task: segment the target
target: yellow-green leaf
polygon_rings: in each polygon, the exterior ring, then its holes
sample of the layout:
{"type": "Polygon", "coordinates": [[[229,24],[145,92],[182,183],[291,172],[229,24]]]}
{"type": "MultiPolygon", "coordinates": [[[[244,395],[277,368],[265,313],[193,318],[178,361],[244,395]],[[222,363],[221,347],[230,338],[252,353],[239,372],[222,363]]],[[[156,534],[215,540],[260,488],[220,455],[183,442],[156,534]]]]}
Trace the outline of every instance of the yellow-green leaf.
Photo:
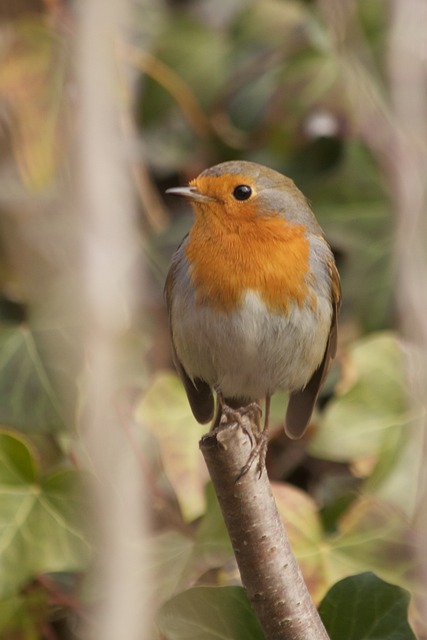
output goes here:
{"type": "Polygon", "coordinates": [[[137,410],[137,420],[155,436],[159,444],[166,473],[178,497],[184,516],[190,520],[202,514],[205,505],[204,492],[204,485],[208,478],[206,466],[199,450],[198,444],[203,429],[195,420],[191,412],[182,384],[175,374],[162,372],[157,375],[142,399],[137,410]]]}

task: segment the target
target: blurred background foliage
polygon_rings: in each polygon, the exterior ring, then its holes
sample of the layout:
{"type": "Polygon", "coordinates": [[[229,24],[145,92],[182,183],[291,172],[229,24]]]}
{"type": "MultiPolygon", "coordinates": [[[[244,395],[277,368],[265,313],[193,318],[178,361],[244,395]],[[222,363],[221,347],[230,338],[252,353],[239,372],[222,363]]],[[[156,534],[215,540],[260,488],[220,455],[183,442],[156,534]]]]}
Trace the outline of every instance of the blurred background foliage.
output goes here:
{"type": "MultiPolygon", "coordinates": [[[[187,181],[209,165],[238,158],[260,162],[289,175],[306,194],[334,250],[342,279],[343,291],[339,353],[310,430],[302,442],[288,443],[281,428],[286,398],[279,396],[273,400],[274,431],[267,462],[277,501],[314,600],[318,603],[338,580],[367,571],[412,592],[411,620],[421,639],[427,635],[417,604],[422,588],[416,569],[417,488],[423,462],[420,423],[407,394],[418,375],[405,367],[408,346],[398,337],[394,298],[394,207],[387,146],[391,124],[387,62],[390,4],[387,0],[348,0],[344,2],[305,0],[135,0],[131,25],[116,37],[119,99],[123,107],[123,126],[137,198],[141,250],[147,256],[150,270],[144,293],[144,306],[123,347],[122,414],[152,491],[154,602],[160,610],[155,638],[186,638],[192,625],[205,630],[195,637],[241,638],[243,630],[234,626],[236,606],[245,612],[244,637],[262,638],[240,589],[230,544],[197,447],[203,429],[195,423],[171,363],[162,288],[172,252],[191,225],[191,211],[180,203],[164,201],[164,189],[187,181]],[[216,628],[220,616],[227,628],[216,628]]],[[[84,526],[83,471],[87,462],[73,435],[84,399],[82,388],[84,356],[79,345],[81,318],[73,305],[78,257],[78,219],[73,208],[74,134],[80,120],[72,54],[78,25],[77,7],[68,2],[21,0],[0,8],[0,426],[0,637],[5,638],[79,638],[79,622],[95,599],[84,578],[92,541],[84,526]]],[[[385,610],[397,600],[402,604],[394,620],[404,638],[414,637],[405,621],[407,598],[403,591],[384,596],[385,610]]],[[[363,622],[363,592],[360,611],[355,607],[352,616],[363,622]]]]}

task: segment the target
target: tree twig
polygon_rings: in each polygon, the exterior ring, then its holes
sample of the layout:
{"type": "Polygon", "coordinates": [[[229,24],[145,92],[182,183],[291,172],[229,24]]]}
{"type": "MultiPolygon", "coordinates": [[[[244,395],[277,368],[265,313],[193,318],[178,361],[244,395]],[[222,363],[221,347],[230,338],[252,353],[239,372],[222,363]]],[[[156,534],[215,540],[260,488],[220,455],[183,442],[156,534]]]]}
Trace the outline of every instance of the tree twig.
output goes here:
{"type": "Polygon", "coordinates": [[[293,553],[284,527],[280,519],[265,468],[260,475],[255,461],[247,473],[237,480],[241,470],[247,462],[252,447],[251,424],[248,416],[242,415],[240,425],[234,422],[206,434],[200,441],[200,447],[209,471],[232,543],[243,584],[260,623],[268,640],[328,640],[328,636],[310,596],[293,553]]]}

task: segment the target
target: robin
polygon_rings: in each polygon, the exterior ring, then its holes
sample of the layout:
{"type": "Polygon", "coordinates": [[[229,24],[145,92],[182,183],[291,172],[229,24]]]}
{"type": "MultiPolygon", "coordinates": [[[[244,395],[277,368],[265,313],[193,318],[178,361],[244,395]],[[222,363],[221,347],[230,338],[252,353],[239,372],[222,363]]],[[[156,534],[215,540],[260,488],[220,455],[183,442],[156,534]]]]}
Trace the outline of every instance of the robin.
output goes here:
{"type": "Polygon", "coordinates": [[[192,203],[195,217],[193,226],[176,251],[166,280],[165,289],[174,362],[185,388],[192,411],[197,421],[203,424],[214,419],[214,390],[218,400],[214,426],[218,426],[223,411],[236,411],[265,399],[264,438],[268,429],[270,398],[276,391],[285,390],[290,394],[284,423],[286,434],[293,440],[302,436],[310,420],[318,394],[336,352],[337,336],[337,316],[341,297],[339,277],[332,252],[304,196],[291,179],[271,169],[252,162],[233,161],[222,163],[205,170],[186,187],[170,188],[166,193],[184,197],[192,203]]]}

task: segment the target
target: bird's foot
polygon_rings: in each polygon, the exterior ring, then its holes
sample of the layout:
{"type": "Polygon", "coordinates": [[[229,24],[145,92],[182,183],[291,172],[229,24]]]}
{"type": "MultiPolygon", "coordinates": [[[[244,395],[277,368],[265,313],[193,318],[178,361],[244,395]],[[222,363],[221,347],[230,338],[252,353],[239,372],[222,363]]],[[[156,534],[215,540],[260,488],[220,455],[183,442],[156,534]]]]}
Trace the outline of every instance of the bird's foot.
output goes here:
{"type": "Polygon", "coordinates": [[[262,410],[260,406],[256,401],[251,403],[238,409],[235,409],[225,404],[222,407],[222,413],[220,423],[220,428],[231,422],[236,422],[247,436],[249,437],[251,445],[251,451],[247,461],[240,471],[236,479],[237,483],[250,469],[257,458],[257,470],[260,478],[265,465],[265,462],[268,444],[268,429],[262,430],[260,425],[262,414],[262,410]]]}
{"type": "Polygon", "coordinates": [[[225,404],[222,405],[222,412],[220,421],[220,425],[222,426],[230,422],[237,422],[239,425],[249,437],[253,445],[253,431],[247,429],[247,421],[242,418],[247,417],[249,420],[249,424],[255,426],[255,431],[260,432],[260,423],[262,415],[262,410],[258,402],[250,402],[248,405],[235,409],[225,404]]]}
{"type": "Polygon", "coordinates": [[[268,432],[264,431],[257,431],[251,434],[253,438],[251,451],[247,461],[240,471],[236,479],[236,483],[249,471],[253,463],[257,458],[257,467],[258,477],[260,478],[265,467],[265,463],[268,445],[268,432]]]}

